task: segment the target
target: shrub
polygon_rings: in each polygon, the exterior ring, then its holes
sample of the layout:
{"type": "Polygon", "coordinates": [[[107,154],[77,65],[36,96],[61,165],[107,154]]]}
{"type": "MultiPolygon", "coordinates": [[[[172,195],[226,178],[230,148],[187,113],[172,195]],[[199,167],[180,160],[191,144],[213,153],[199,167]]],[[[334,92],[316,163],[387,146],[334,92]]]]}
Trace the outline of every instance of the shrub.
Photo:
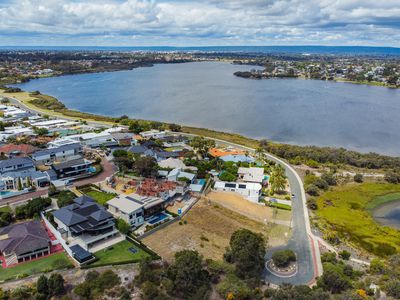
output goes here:
{"type": "Polygon", "coordinates": [[[362,183],[363,181],[363,175],[361,174],[355,174],[353,178],[354,181],[358,183],[362,183]]]}
{"type": "Polygon", "coordinates": [[[351,256],[351,253],[346,250],[341,250],[343,251],[339,252],[339,257],[344,260],[349,260],[351,256]]]}
{"type": "Polygon", "coordinates": [[[307,193],[312,196],[318,196],[319,194],[319,190],[317,186],[313,184],[309,185],[308,185],[305,190],[306,192],[307,193]]]}
{"type": "Polygon", "coordinates": [[[277,267],[283,268],[289,266],[290,263],[296,261],[296,257],[295,253],[291,250],[287,249],[288,250],[283,250],[277,251],[273,254],[272,259],[274,263],[277,267]]]}

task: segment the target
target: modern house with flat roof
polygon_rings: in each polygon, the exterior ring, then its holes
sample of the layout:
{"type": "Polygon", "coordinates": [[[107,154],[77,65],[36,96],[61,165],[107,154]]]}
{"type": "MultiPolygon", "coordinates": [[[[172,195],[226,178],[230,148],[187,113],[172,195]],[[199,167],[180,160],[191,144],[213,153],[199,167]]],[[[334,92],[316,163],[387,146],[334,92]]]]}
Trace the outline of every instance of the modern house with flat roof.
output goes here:
{"type": "Polygon", "coordinates": [[[264,180],[265,176],[264,175],[264,168],[256,167],[248,167],[250,168],[243,167],[239,167],[238,171],[238,175],[239,179],[245,182],[249,182],[258,183],[262,184],[264,180]]]}
{"type": "Polygon", "coordinates": [[[140,133],[140,135],[144,138],[152,138],[157,139],[164,138],[166,136],[166,132],[164,131],[155,130],[153,129],[154,130],[145,131],[140,133]]]}
{"type": "Polygon", "coordinates": [[[77,159],[66,161],[59,163],[53,163],[51,167],[55,172],[57,174],[57,178],[59,179],[77,177],[81,177],[84,175],[89,173],[92,162],[83,158],[78,158],[80,159],[77,159]]]}
{"type": "Polygon", "coordinates": [[[144,202],[139,200],[138,196],[136,198],[129,195],[120,195],[112,199],[107,202],[108,206],[108,210],[114,217],[123,219],[125,221],[133,227],[138,227],[143,224],[145,220],[144,217],[144,202]]]}
{"type": "Polygon", "coordinates": [[[218,191],[230,192],[234,192],[239,194],[246,198],[247,199],[253,202],[258,202],[261,195],[262,186],[258,183],[241,183],[231,182],[217,181],[216,183],[215,181],[214,189],[218,191]]]}
{"type": "Polygon", "coordinates": [[[28,222],[14,224],[1,228],[0,229],[0,259],[4,261],[5,265],[8,266],[44,256],[50,254],[51,242],[42,224],[38,221],[30,221],[28,222]]]}
{"type": "Polygon", "coordinates": [[[49,164],[57,161],[60,162],[82,158],[83,151],[81,143],[74,143],[72,144],[68,144],[53,148],[46,149],[34,152],[31,157],[36,163],[43,164],[49,164]]]}
{"type": "Polygon", "coordinates": [[[54,220],[57,225],[57,229],[65,240],[68,241],[71,246],[77,244],[86,250],[90,251],[90,249],[105,241],[121,235],[115,226],[115,221],[112,215],[102,206],[98,204],[91,198],[87,196],[82,196],[75,199],[73,204],[63,207],[57,211],[53,212],[54,220]]]}

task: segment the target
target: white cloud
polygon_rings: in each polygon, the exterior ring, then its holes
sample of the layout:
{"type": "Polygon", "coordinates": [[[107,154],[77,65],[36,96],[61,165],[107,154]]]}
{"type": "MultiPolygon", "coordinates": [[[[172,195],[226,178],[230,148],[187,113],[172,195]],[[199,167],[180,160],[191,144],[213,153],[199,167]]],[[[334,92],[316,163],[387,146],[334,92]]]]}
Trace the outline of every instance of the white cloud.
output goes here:
{"type": "Polygon", "coordinates": [[[122,44],[136,42],[144,44],[224,44],[257,44],[261,45],[278,44],[360,44],[400,46],[400,0],[373,1],[369,0],[205,0],[200,1],[178,0],[90,0],[9,0],[0,6],[0,36],[4,42],[14,41],[24,43],[25,39],[30,42],[36,38],[36,44],[46,37],[50,37],[58,42],[77,43],[103,43],[107,41],[122,44]]]}

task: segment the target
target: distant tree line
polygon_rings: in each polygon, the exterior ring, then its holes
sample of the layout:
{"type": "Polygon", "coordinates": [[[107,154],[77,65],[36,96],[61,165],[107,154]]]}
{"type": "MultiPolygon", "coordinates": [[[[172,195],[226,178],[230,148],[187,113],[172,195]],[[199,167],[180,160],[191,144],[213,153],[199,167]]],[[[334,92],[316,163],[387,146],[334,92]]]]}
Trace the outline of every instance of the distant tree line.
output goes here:
{"type": "Polygon", "coordinates": [[[355,151],[347,150],[343,148],[320,147],[314,146],[302,146],[283,144],[277,144],[262,140],[260,145],[264,150],[287,160],[294,164],[298,164],[302,163],[307,164],[312,160],[318,164],[344,164],[360,168],[375,169],[393,169],[400,168],[400,157],[393,157],[382,155],[375,153],[368,153],[364,154],[355,151]]]}

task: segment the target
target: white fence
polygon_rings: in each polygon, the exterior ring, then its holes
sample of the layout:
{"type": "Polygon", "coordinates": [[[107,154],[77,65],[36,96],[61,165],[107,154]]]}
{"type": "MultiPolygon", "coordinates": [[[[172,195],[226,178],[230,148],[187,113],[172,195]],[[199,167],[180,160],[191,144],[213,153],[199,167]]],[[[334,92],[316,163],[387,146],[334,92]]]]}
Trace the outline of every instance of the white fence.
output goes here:
{"type": "Polygon", "coordinates": [[[47,219],[45,215],[41,211],[41,217],[42,219],[45,223],[47,227],[54,235],[67,253],[76,263],[80,265],[80,264],[73,256],[72,251],[65,241],[62,237],[60,232],[56,229],[54,227],[47,219]]]}

